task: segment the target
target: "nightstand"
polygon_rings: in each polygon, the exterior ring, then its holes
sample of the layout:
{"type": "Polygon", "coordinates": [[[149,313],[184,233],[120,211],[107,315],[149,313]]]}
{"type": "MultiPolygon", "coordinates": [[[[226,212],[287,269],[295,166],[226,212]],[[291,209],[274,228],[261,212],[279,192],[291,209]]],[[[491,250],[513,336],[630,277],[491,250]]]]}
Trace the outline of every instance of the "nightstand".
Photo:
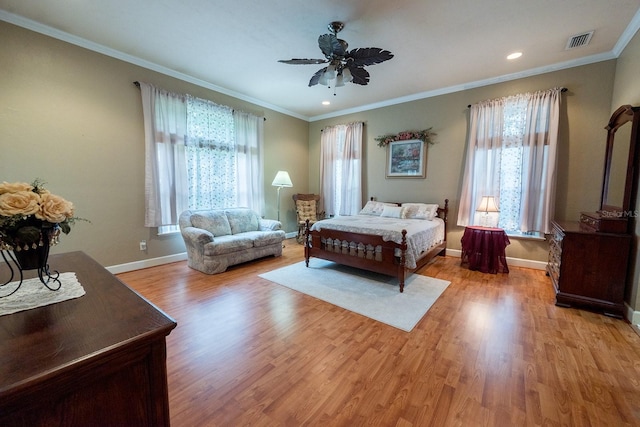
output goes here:
{"type": "Polygon", "coordinates": [[[510,244],[508,237],[503,229],[477,226],[469,226],[465,228],[464,234],[461,240],[462,248],[462,264],[468,263],[470,270],[475,270],[487,273],[496,274],[501,271],[505,273],[509,272],[505,254],[505,247],[510,244]]]}

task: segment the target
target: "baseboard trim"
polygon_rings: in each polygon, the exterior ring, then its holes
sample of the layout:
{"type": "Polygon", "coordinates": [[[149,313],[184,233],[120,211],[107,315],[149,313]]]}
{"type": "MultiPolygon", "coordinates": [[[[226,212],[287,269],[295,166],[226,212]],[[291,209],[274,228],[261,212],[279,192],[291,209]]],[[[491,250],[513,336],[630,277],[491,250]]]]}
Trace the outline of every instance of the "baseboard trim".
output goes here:
{"type": "Polygon", "coordinates": [[[640,311],[636,311],[625,302],[624,305],[625,305],[626,313],[626,319],[631,323],[634,325],[638,325],[639,328],[640,326],[640,311]]]}
{"type": "MultiPolygon", "coordinates": [[[[546,270],[546,262],[537,261],[515,258],[507,257],[507,262],[509,266],[515,266],[535,269],[542,270],[546,270]]],[[[640,311],[636,311],[625,302],[626,318],[630,323],[640,329],[640,311]]],[[[448,256],[461,257],[461,250],[451,249],[447,249],[446,253],[448,256]]]]}
{"type": "Polygon", "coordinates": [[[152,267],[175,262],[187,260],[187,256],[186,252],[176,254],[143,260],[122,264],[106,267],[107,270],[113,274],[117,274],[152,267]]]}
{"type": "MultiPolygon", "coordinates": [[[[118,274],[161,265],[176,262],[187,260],[187,255],[184,251],[183,253],[137,261],[133,262],[106,267],[107,270],[113,274],[118,274]]],[[[542,270],[546,270],[546,262],[507,257],[507,265],[542,270]]],[[[633,325],[640,325],[640,311],[634,311],[625,301],[626,317],[633,325]]],[[[461,258],[461,250],[453,249],[446,249],[446,255],[461,258]]],[[[296,237],[297,232],[287,233],[287,238],[291,238],[296,237]]]]}
{"type": "MultiPolygon", "coordinates": [[[[509,266],[530,268],[540,270],[545,270],[546,268],[547,262],[531,260],[509,257],[507,257],[507,263],[509,266]]],[[[461,250],[455,249],[447,249],[446,252],[447,256],[461,257],[461,250]]]]}
{"type": "MultiPolygon", "coordinates": [[[[162,257],[153,258],[106,267],[107,270],[113,274],[118,274],[161,265],[181,261],[187,260],[187,256],[186,252],[176,254],[162,257]]],[[[294,238],[297,236],[297,232],[290,232],[285,234],[286,239],[294,238]]]]}
{"type": "MultiPolygon", "coordinates": [[[[156,266],[174,262],[183,261],[187,259],[187,254],[185,252],[168,256],[148,259],[122,264],[107,267],[105,268],[113,274],[117,274],[156,266]]],[[[508,265],[513,266],[544,270],[546,269],[546,262],[507,257],[507,261],[508,265]]],[[[461,250],[453,249],[446,249],[446,255],[461,258],[461,250]]],[[[287,238],[293,238],[297,235],[296,231],[291,233],[287,233],[287,238]]],[[[640,319],[640,312],[636,312],[639,317],[640,319]]]]}

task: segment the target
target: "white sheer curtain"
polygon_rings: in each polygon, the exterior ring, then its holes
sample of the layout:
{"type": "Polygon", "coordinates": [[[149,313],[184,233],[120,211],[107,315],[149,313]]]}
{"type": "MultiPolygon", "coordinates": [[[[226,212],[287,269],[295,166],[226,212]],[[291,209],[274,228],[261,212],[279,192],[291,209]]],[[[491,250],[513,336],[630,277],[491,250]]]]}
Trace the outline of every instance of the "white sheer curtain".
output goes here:
{"type": "Polygon", "coordinates": [[[320,164],[321,182],[320,189],[323,199],[323,208],[327,215],[355,215],[362,209],[362,148],[363,122],[350,123],[352,124],[331,126],[323,129],[321,140],[321,155],[320,164]]]}
{"type": "Polygon", "coordinates": [[[186,113],[186,102],[185,97],[170,93],[141,82],[140,85],[143,109],[145,137],[145,227],[159,227],[165,225],[176,224],[180,213],[188,208],[188,194],[186,190],[188,181],[185,157],[186,113]]]}
{"type": "Polygon", "coordinates": [[[235,131],[232,108],[219,105],[207,100],[187,96],[187,137],[186,141],[187,163],[189,182],[188,192],[189,196],[189,209],[201,209],[222,208],[236,206],[236,192],[237,182],[235,144],[235,131]]]}
{"type": "Polygon", "coordinates": [[[508,231],[530,232],[534,231],[548,233],[555,206],[556,159],[561,87],[550,90],[524,94],[482,102],[471,106],[468,148],[457,224],[463,226],[472,224],[476,208],[482,196],[494,196],[499,201],[500,215],[499,226],[508,231]]]}
{"type": "Polygon", "coordinates": [[[547,233],[551,232],[550,223],[555,211],[555,202],[557,154],[557,144],[559,128],[561,93],[561,89],[535,93],[529,101],[529,108],[530,114],[526,123],[525,131],[523,159],[523,167],[530,172],[523,175],[521,217],[520,230],[539,230],[547,233]]]}
{"type": "Polygon", "coordinates": [[[345,137],[342,149],[342,169],[341,173],[342,181],[342,186],[339,215],[356,215],[362,208],[362,146],[363,122],[355,122],[347,125],[345,131],[345,137]]]}
{"type": "Polygon", "coordinates": [[[335,181],[341,177],[336,175],[335,171],[337,167],[336,163],[339,163],[338,154],[338,144],[340,132],[338,126],[325,127],[322,131],[321,138],[320,175],[321,173],[320,192],[322,196],[323,209],[327,215],[332,216],[337,215],[337,208],[339,207],[337,189],[341,188],[340,183],[335,181]]]}
{"type": "Polygon", "coordinates": [[[210,101],[186,95],[173,94],[145,83],[140,83],[144,117],[145,139],[145,227],[158,227],[159,234],[176,231],[180,213],[188,209],[206,209],[239,206],[247,206],[262,214],[264,210],[263,155],[263,118],[247,113],[235,112],[229,107],[216,104],[210,101]]]}
{"type": "Polygon", "coordinates": [[[237,175],[238,181],[236,198],[239,206],[250,207],[261,215],[264,215],[264,187],[263,168],[264,122],[264,118],[240,111],[234,111],[233,115],[235,124],[237,175]]]}

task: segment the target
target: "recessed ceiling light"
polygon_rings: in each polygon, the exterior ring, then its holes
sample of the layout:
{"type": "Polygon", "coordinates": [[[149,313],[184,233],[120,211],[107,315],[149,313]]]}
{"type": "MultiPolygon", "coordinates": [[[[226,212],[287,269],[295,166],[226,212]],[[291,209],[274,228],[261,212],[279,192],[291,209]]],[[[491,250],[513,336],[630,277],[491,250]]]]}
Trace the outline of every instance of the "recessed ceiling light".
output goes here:
{"type": "Polygon", "coordinates": [[[330,101],[322,101],[322,105],[330,105],[330,101]]]}
{"type": "Polygon", "coordinates": [[[507,59],[511,60],[516,59],[522,56],[522,52],[514,52],[507,56],[507,59]]]}

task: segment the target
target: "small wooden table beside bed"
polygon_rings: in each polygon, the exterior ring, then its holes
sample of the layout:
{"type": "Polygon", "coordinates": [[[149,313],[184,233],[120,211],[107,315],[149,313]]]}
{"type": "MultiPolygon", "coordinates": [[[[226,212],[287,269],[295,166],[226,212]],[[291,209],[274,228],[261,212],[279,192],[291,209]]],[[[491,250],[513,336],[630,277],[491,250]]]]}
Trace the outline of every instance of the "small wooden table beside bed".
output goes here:
{"type": "Polygon", "coordinates": [[[315,257],[366,270],[397,277],[399,284],[399,291],[403,292],[406,277],[429,262],[437,255],[444,256],[446,252],[446,240],[448,205],[448,199],[445,199],[443,208],[437,204],[415,203],[389,203],[370,200],[358,215],[336,217],[319,221],[311,226],[307,223],[304,236],[305,264],[309,266],[310,258],[315,257]]]}

